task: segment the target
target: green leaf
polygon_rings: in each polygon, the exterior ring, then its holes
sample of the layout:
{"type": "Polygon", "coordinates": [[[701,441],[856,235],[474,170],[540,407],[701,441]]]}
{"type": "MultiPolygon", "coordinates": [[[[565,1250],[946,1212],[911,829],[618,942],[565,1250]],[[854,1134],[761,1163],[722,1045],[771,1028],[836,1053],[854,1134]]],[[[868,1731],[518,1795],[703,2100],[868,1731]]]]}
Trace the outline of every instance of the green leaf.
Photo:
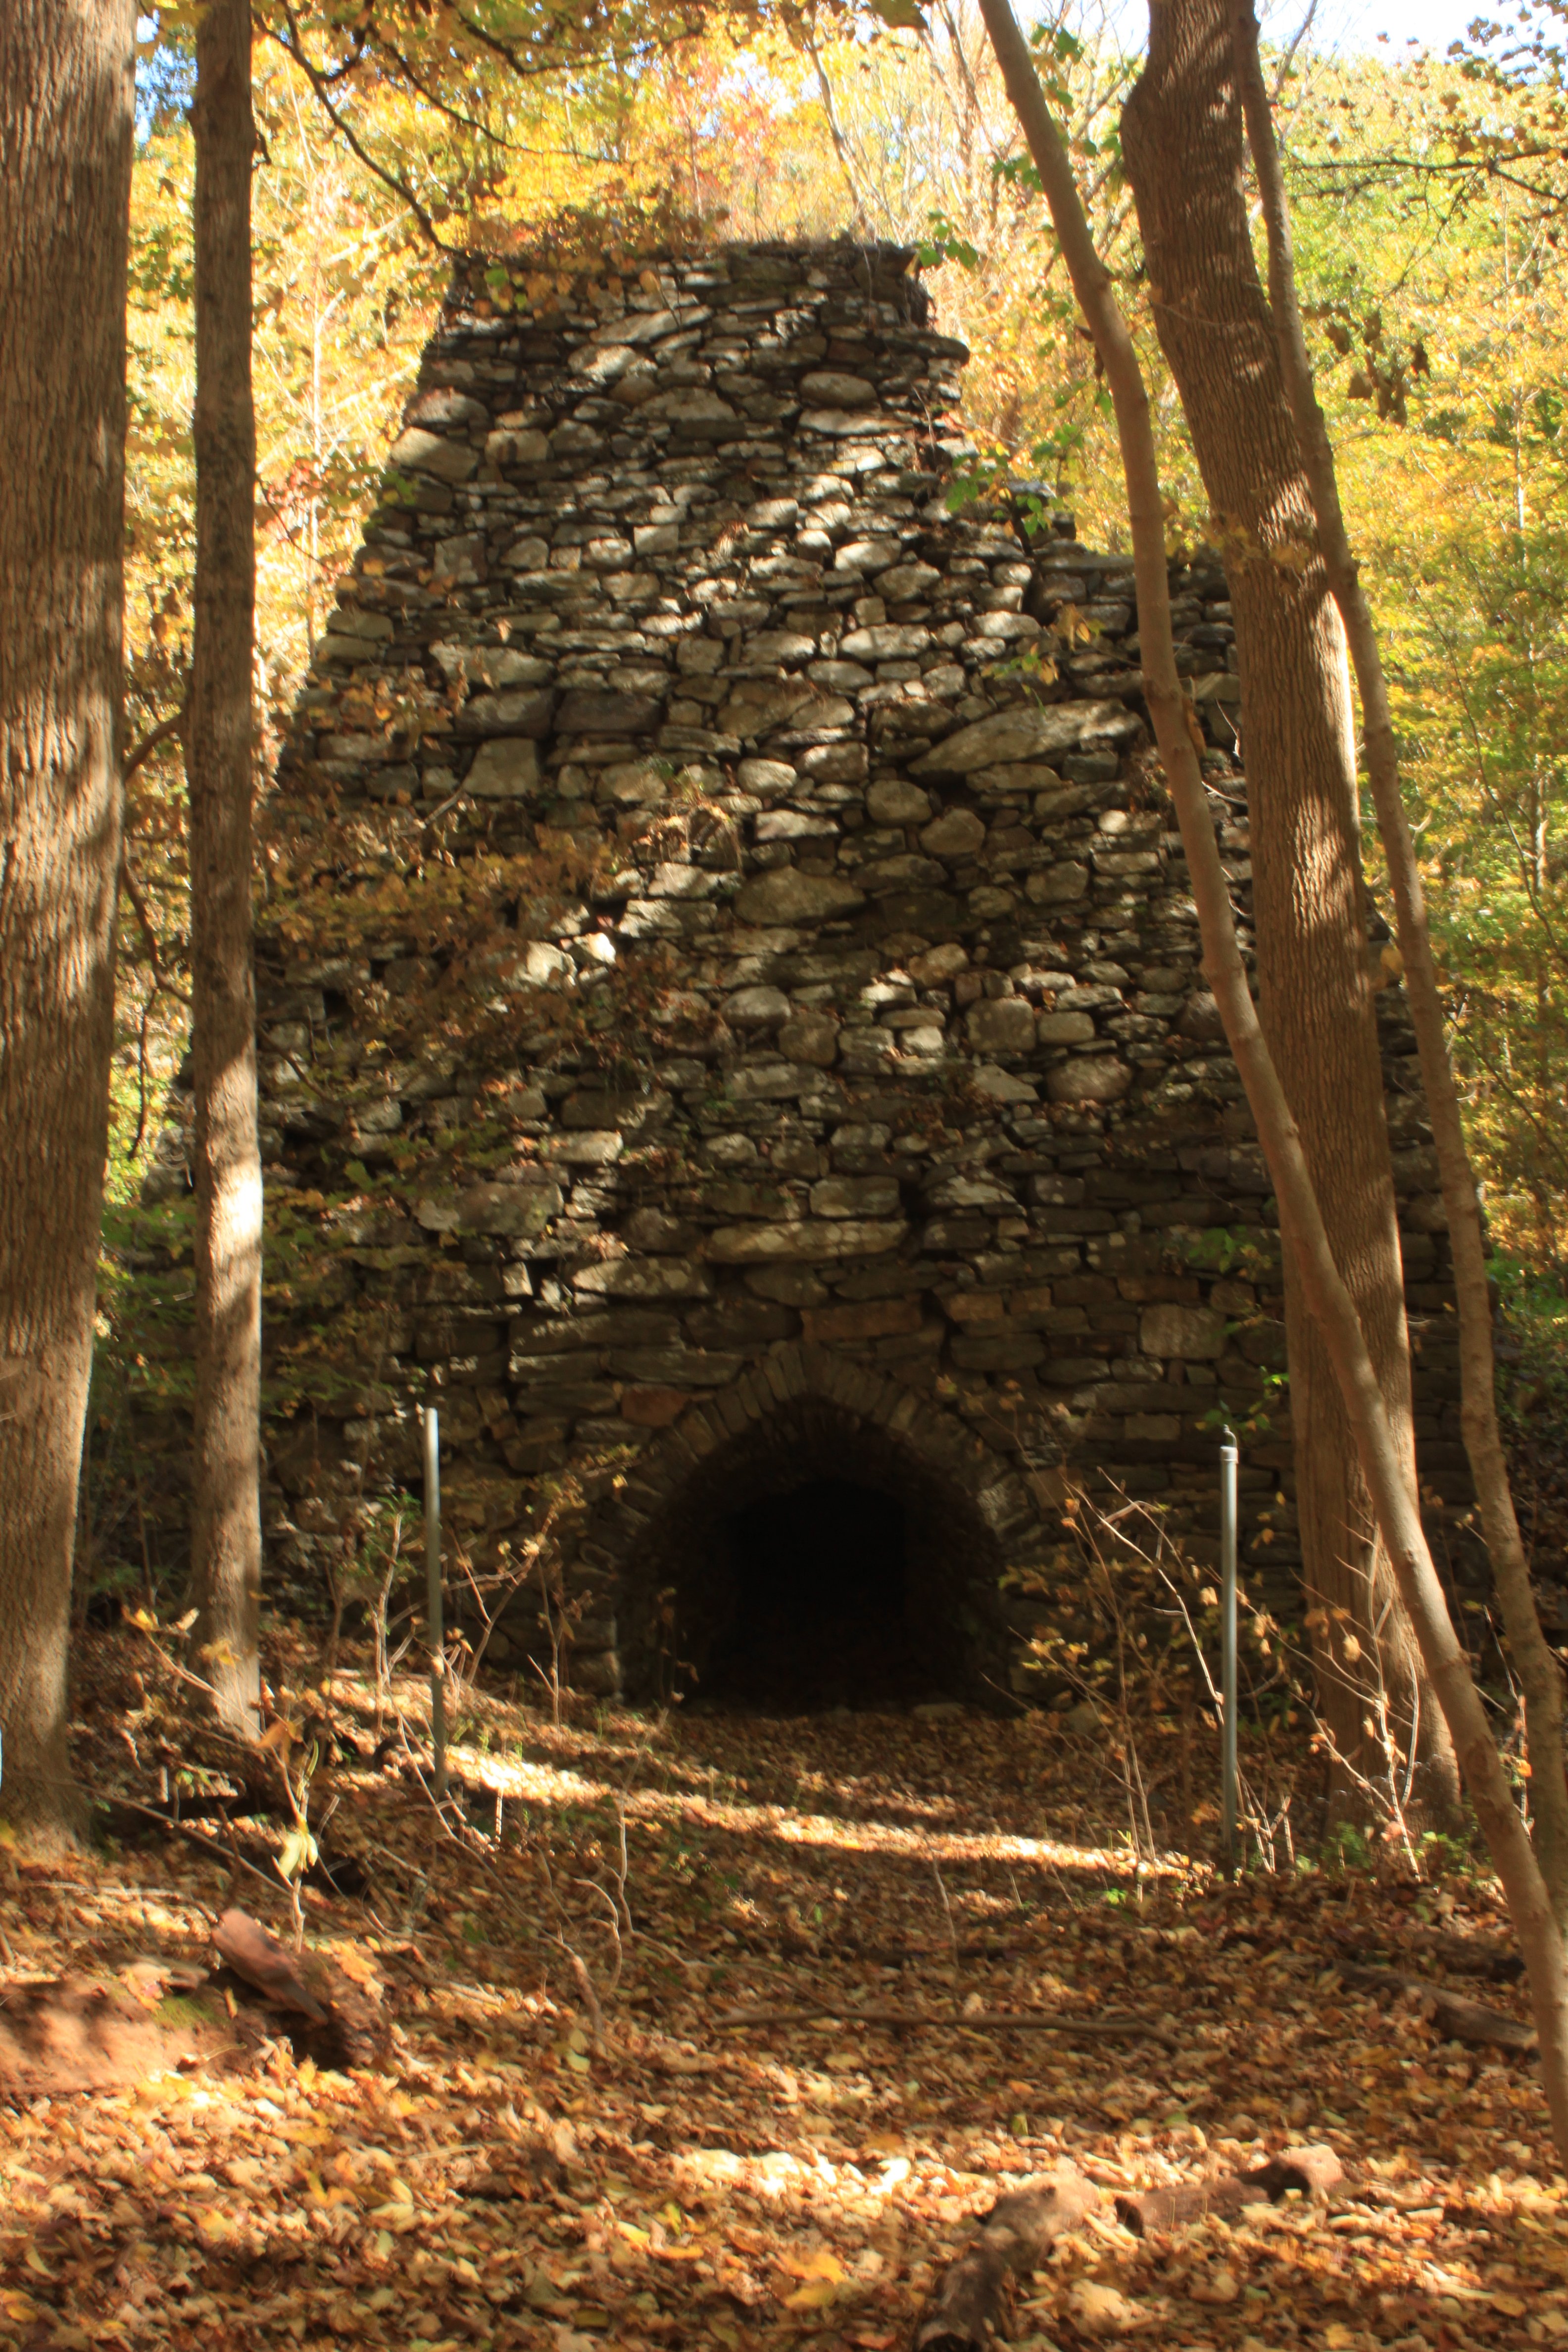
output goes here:
{"type": "Polygon", "coordinates": [[[981,257],[977,248],[963,236],[942,214],[934,211],[929,216],[930,236],[917,248],[920,266],[924,268],[934,268],[951,259],[969,273],[980,268],[981,257]]]}

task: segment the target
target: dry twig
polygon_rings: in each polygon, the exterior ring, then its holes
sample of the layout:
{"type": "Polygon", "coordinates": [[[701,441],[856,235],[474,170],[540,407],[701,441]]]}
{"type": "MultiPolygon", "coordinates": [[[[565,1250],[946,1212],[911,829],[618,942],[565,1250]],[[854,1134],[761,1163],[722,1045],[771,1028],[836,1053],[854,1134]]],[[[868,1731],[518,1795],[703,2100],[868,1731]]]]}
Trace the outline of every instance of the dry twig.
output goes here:
{"type": "Polygon", "coordinates": [[[945,2015],[879,2007],[857,2007],[827,2001],[790,2008],[742,2010],[719,2016],[714,2022],[721,2028],[768,2026],[823,2020],[868,2024],[900,2031],[926,2029],[949,2030],[1043,2032],[1090,2038],[1137,2038],[1173,2047],[1172,2038],[1161,2030],[1136,2018],[1089,2020],[1020,2012],[978,2012],[945,2015]]]}

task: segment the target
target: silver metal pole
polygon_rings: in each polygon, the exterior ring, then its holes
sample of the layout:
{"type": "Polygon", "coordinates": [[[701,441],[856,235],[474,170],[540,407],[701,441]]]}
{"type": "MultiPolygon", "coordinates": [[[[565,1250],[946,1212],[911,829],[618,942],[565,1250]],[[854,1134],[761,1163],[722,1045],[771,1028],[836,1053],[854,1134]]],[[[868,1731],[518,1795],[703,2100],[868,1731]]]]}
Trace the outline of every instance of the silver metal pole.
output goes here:
{"type": "Polygon", "coordinates": [[[1233,1432],[1226,1428],[1220,1452],[1222,1608],[1222,1835],[1224,1867],[1227,1877],[1234,1877],[1238,1867],[1237,1654],[1237,1509],[1238,1447],[1233,1432]]]}
{"type": "Polygon", "coordinates": [[[447,1791],[447,1733],[445,1702],[444,1637],[441,1541],[438,1409],[432,1404],[424,1409],[426,1539],[427,1593],[427,1634],[430,1662],[431,1707],[435,1792],[439,1800],[447,1791]]]}

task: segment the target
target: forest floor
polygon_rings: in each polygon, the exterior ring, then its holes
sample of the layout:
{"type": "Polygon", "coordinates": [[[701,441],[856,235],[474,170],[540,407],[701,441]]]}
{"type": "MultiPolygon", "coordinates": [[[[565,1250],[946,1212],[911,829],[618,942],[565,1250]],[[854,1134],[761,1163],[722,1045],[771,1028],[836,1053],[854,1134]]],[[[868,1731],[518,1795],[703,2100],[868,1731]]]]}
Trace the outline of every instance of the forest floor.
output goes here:
{"type": "MultiPolygon", "coordinates": [[[[1306,1867],[1222,1886],[1205,1862],[1133,1860],[1118,1769],[1103,1740],[962,1711],[802,1718],[584,1713],[566,1724],[488,1698],[465,1710],[444,1813],[427,1792],[420,1686],[396,1685],[409,1741],[373,1769],[377,1727],[368,1683],[340,1674],[330,1697],[342,1743],[310,1790],[328,1860],[368,1874],[357,1900],[306,1889],[300,1977],[332,2010],[324,2025],[258,2001],[213,1951],[214,1920],[239,1904],[293,1948],[289,1902],[252,1824],[168,1832],[45,1862],[0,1847],[0,2347],[721,2347],[882,2352],[907,2344],[934,2281],[997,2195],[1071,2159],[1106,2201],[1019,2289],[1013,2338],[1047,2352],[1121,2336],[1195,2352],[1568,2344],[1568,2187],[1556,2170],[1533,2057],[1444,2040],[1416,1995],[1347,1985],[1346,1958],[1386,1962],[1524,2015],[1518,1989],[1451,1974],[1507,1939],[1490,1883],[1450,1855],[1446,1878],[1306,1867]],[[1135,2236],[1114,2217],[1114,2192],[1230,2173],[1303,2141],[1331,2146],[1344,2169],[1333,2190],[1135,2236]]],[[[175,1717],[130,1635],[98,1638],[80,1675],[78,1760],[85,1786],[154,1803],[175,1717]]]]}

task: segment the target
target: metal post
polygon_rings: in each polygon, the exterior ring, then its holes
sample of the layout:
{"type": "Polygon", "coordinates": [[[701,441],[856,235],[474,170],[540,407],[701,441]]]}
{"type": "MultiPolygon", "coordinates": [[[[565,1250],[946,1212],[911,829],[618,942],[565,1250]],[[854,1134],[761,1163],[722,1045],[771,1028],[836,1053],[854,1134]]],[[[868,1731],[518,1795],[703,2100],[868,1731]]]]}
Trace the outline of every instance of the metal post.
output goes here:
{"type": "Polygon", "coordinates": [[[447,1737],[444,1668],[444,1634],[441,1542],[438,1410],[432,1404],[424,1408],[426,1535],[427,1592],[427,1634],[430,1662],[431,1706],[435,1792],[439,1800],[447,1791],[447,1737]]]}
{"type": "Polygon", "coordinates": [[[1235,1877],[1238,1864],[1237,1654],[1237,1493],[1238,1447],[1233,1432],[1226,1428],[1220,1452],[1222,1612],[1222,1836],[1224,1866],[1227,1878],[1235,1877]]]}

